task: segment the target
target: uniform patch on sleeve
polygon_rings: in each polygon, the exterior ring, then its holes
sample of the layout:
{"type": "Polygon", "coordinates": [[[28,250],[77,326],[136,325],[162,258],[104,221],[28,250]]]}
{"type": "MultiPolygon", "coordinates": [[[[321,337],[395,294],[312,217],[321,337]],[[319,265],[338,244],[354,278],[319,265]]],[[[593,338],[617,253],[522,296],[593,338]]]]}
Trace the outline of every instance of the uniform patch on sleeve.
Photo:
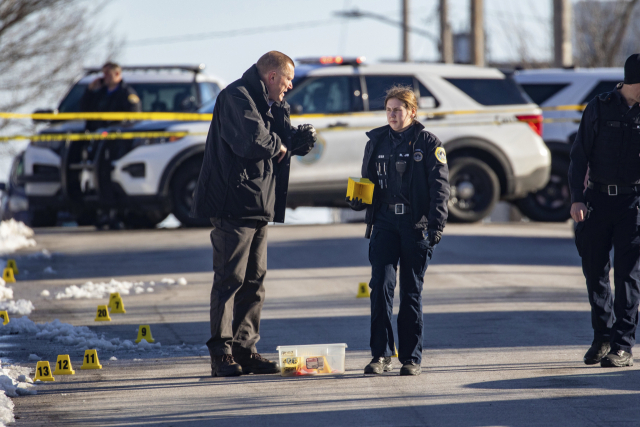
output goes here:
{"type": "Polygon", "coordinates": [[[435,156],[438,161],[444,164],[446,164],[447,163],[446,152],[444,148],[442,147],[438,147],[435,152],[435,156]]]}
{"type": "Polygon", "coordinates": [[[134,95],[133,93],[128,95],[128,101],[132,104],[136,104],[140,102],[140,98],[135,94],[134,95]]]}

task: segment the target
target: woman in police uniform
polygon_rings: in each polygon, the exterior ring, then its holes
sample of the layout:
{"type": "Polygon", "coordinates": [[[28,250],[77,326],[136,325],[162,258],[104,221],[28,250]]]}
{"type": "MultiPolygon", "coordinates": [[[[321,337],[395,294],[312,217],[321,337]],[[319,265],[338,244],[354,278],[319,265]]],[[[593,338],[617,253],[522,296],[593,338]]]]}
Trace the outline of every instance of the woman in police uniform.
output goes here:
{"type": "Polygon", "coordinates": [[[391,358],[396,348],[391,321],[397,268],[400,263],[400,308],[397,321],[399,361],[403,364],[399,375],[419,375],[421,371],[423,325],[421,296],[424,275],[436,245],[440,241],[447,217],[447,205],[450,193],[446,154],[441,142],[420,123],[416,119],[417,101],[411,87],[394,86],[387,93],[385,103],[388,125],[367,132],[369,140],[366,146],[362,169],[362,177],[370,179],[375,185],[372,204],[367,206],[360,199],[347,200],[353,210],[366,210],[367,233],[365,237],[370,237],[369,258],[372,266],[371,287],[371,334],[370,343],[373,359],[364,369],[365,374],[378,374],[392,370],[391,358]]]}

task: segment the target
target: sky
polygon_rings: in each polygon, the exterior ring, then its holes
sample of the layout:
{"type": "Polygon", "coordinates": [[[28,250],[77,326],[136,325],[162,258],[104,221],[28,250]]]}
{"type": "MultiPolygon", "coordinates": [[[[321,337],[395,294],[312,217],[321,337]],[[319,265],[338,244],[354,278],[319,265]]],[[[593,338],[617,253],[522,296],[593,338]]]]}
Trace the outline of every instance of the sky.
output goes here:
{"type": "MultiPolygon", "coordinates": [[[[100,24],[113,28],[113,34],[125,43],[116,59],[123,64],[206,64],[208,73],[221,78],[228,83],[238,78],[264,53],[270,50],[280,50],[293,58],[328,55],[365,56],[368,62],[399,59],[401,51],[400,28],[368,18],[347,19],[334,16],[335,11],[357,9],[375,13],[400,21],[401,0],[234,0],[112,0],[99,18],[100,24]],[[232,31],[241,34],[231,37],[205,37],[201,35],[232,31]],[[281,31],[247,34],[247,30],[266,27],[276,28],[281,31]],[[165,43],[150,43],[157,38],[163,38],[165,43]]],[[[488,57],[492,60],[508,60],[517,57],[522,42],[526,46],[528,54],[537,59],[547,59],[551,53],[551,0],[542,1],[528,0],[509,1],[501,0],[485,0],[485,22],[488,46],[488,57]]],[[[438,0],[410,0],[410,25],[428,31],[437,37],[439,33],[438,0]]],[[[409,43],[412,60],[437,61],[439,57],[436,43],[431,39],[413,34],[409,43]]],[[[454,32],[462,32],[469,29],[469,0],[449,0],[450,20],[454,32]]]]}

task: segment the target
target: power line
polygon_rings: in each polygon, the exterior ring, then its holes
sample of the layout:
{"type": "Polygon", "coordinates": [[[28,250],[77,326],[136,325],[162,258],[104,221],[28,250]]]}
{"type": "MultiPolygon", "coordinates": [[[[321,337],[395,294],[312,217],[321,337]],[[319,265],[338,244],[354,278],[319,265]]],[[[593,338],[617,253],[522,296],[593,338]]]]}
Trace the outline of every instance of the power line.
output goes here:
{"type": "Polygon", "coordinates": [[[178,36],[172,36],[151,38],[134,40],[127,43],[127,47],[134,46],[142,46],[178,43],[189,41],[196,41],[217,38],[223,38],[258,34],[272,32],[279,32],[318,27],[322,26],[335,25],[339,23],[334,19],[329,20],[313,21],[300,22],[292,24],[284,24],[268,26],[248,28],[232,30],[190,34],[178,36]]]}

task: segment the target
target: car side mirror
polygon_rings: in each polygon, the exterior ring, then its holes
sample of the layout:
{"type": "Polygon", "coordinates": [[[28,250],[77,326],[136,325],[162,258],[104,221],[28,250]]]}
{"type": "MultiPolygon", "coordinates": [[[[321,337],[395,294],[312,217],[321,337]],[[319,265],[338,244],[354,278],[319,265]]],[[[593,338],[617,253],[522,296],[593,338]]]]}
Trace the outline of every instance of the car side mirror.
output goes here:
{"type": "MultiPolygon", "coordinates": [[[[55,110],[51,109],[38,109],[34,111],[33,114],[52,114],[56,112],[55,110]]],[[[48,120],[34,119],[33,120],[34,123],[38,123],[49,122],[48,120]]]]}
{"type": "Polygon", "coordinates": [[[303,110],[303,109],[302,105],[298,104],[294,104],[291,108],[291,110],[292,114],[297,115],[298,115],[302,114],[303,110]]]}

